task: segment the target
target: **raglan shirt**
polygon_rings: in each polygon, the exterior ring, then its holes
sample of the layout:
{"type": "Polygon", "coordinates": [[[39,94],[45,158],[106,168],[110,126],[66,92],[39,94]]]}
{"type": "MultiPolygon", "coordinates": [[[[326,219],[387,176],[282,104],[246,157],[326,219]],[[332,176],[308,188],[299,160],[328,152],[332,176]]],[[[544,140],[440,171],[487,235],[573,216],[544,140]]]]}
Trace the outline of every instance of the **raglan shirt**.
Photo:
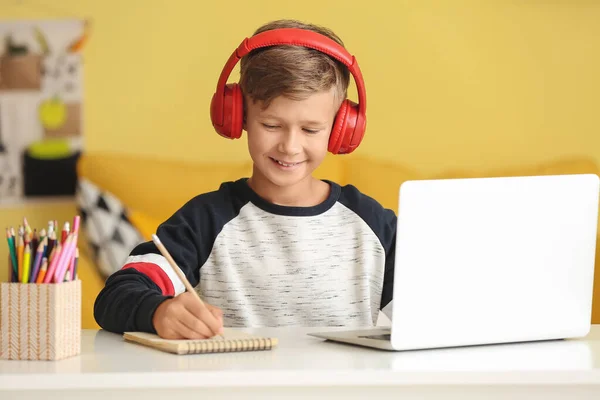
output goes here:
{"type": "MultiPolygon", "coordinates": [[[[218,190],[196,196],[158,227],[156,234],[204,301],[222,309],[226,327],[328,326],[362,327],[375,325],[380,310],[390,303],[392,296],[396,230],[396,215],[351,185],[341,186],[329,180],[330,192],[326,201],[311,207],[298,207],[275,205],[258,196],[247,184],[247,177],[236,181],[222,183],[218,190]]],[[[184,286],[153,242],[149,241],[135,247],[121,269],[110,276],[98,296],[94,308],[95,319],[102,328],[114,332],[137,331],[156,332],[152,323],[153,312],[165,300],[186,291],[184,286]]]]}

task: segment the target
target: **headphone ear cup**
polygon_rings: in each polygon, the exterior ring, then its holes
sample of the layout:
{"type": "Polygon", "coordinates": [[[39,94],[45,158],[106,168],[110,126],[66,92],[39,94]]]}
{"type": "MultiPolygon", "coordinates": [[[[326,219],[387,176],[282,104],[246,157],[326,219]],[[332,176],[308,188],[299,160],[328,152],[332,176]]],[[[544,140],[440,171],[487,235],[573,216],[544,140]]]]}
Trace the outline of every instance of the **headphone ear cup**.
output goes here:
{"type": "Polygon", "coordinates": [[[364,115],[360,119],[360,108],[358,104],[347,99],[348,103],[348,106],[346,111],[345,126],[342,131],[343,133],[343,137],[341,147],[339,153],[342,154],[348,154],[353,152],[361,143],[366,130],[366,120],[364,115]]]}
{"type": "Polygon", "coordinates": [[[237,84],[232,84],[231,92],[232,98],[231,102],[232,106],[230,115],[231,117],[231,139],[239,139],[242,134],[244,113],[243,98],[242,92],[240,86],[237,84]]]}
{"type": "Polygon", "coordinates": [[[348,154],[352,152],[358,147],[364,136],[365,128],[364,121],[361,126],[357,126],[359,114],[359,108],[358,104],[346,99],[339,108],[329,141],[328,150],[334,154],[348,154]]]}
{"type": "Polygon", "coordinates": [[[223,97],[221,102],[216,101],[216,92],[213,96],[211,103],[211,119],[216,132],[223,137],[231,139],[236,139],[241,138],[243,121],[243,97],[239,85],[235,83],[225,85],[223,97]],[[215,108],[219,106],[219,103],[223,105],[223,121],[220,125],[216,120],[216,116],[217,114],[215,108]]]}
{"type": "Polygon", "coordinates": [[[348,105],[347,100],[344,100],[340,106],[336,115],[333,126],[330,136],[328,146],[328,151],[334,154],[338,154],[341,146],[342,134],[342,130],[344,125],[344,121],[346,117],[346,110],[348,105]]]}

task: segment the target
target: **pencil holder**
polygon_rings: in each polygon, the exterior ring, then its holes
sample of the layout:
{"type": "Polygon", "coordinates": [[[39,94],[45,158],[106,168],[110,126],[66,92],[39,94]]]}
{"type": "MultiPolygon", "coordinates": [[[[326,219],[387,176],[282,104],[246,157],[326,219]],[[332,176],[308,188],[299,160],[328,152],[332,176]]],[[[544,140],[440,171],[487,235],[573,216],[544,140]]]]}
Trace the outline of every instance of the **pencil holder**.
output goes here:
{"type": "Polygon", "coordinates": [[[19,360],[58,360],[80,354],[81,348],[81,281],[77,279],[69,282],[40,284],[32,283],[0,283],[0,359],[19,360]]]}

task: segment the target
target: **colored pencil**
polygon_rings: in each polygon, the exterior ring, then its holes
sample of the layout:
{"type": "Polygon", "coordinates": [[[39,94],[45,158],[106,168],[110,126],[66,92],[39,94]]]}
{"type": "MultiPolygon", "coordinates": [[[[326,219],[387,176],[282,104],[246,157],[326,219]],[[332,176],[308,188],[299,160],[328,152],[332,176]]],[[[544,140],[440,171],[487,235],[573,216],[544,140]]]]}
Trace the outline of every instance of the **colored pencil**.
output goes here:
{"type": "Polygon", "coordinates": [[[48,226],[39,230],[30,224],[26,217],[23,217],[22,224],[15,227],[5,227],[8,249],[7,259],[8,273],[8,281],[15,283],[58,283],[72,281],[78,279],[78,267],[79,257],[78,236],[80,225],[80,216],[76,215],[72,221],[65,222],[60,232],[58,228],[58,220],[48,220],[48,226]]]}
{"type": "Polygon", "coordinates": [[[57,242],[56,239],[56,232],[53,230],[51,230],[48,235],[49,241],[48,239],[48,244],[46,253],[48,256],[49,257],[55,247],[57,242]]]}
{"type": "Polygon", "coordinates": [[[71,260],[75,253],[75,248],[77,244],[77,237],[78,237],[76,233],[70,233],[65,241],[60,257],[56,265],[53,278],[54,282],[58,283],[63,281],[71,260]]]}
{"type": "Polygon", "coordinates": [[[60,255],[62,252],[63,247],[58,240],[55,245],[48,261],[48,267],[45,278],[44,277],[43,283],[50,283],[54,275],[57,263],[60,258],[60,255]]]}
{"type": "Polygon", "coordinates": [[[80,217],[81,216],[77,215],[74,217],[73,226],[73,232],[78,234],[79,233],[80,221],[80,217]]]}
{"type": "Polygon", "coordinates": [[[70,226],[69,222],[65,222],[61,235],[61,242],[63,245],[68,235],[70,230],[70,226]]]}
{"type": "Polygon", "coordinates": [[[44,228],[42,228],[39,233],[39,240],[40,242],[45,239],[46,235],[46,229],[44,228]]]}
{"type": "Polygon", "coordinates": [[[32,234],[31,241],[31,245],[32,255],[38,247],[39,243],[39,237],[37,231],[37,229],[34,229],[32,234]]]}
{"type": "Polygon", "coordinates": [[[24,245],[27,246],[28,246],[31,241],[31,237],[30,234],[26,228],[23,228],[23,235],[24,245]]]}
{"type": "Polygon", "coordinates": [[[14,272],[12,258],[10,254],[8,256],[8,266],[9,272],[8,270],[9,276],[9,281],[7,282],[14,282],[14,272]]]}
{"type": "Polygon", "coordinates": [[[74,280],[78,278],[77,270],[79,257],[79,248],[77,247],[75,251],[75,256],[73,265],[72,280],[74,280]]]}
{"type": "Polygon", "coordinates": [[[17,281],[20,282],[22,281],[23,269],[23,260],[24,248],[23,237],[19,231],[19,236],[17,246],[17,254],[18,270],[18,274],[17,281]]]}
{"type": "Polygon", "coordinates": [[[24,216],[23,221],[24,233],[28,234],[29,236],[32,232],[32,230],[26,218],[24,216]]]}
{"type": "Polygon", "coordinates": [[[31,248],[29,244],[28,244],[24,247],[23,264],[23,270],[21,279],[21,283],[28,283],[29,276],[30,272],[31,258],[31,248]]]}
{"type": "Polygon", "coordinates": [[[18,276],[18,265],[16,252],[14,238],[11,233],[8,227],[6,231],[7,235],[7,239],[9,250],[9,256],[11,259],[11,267],[13,271],[11,275],[11,276],[15,277],[18,276]]]}
{"type": "Polygon", "coordinates": [[[36,283],[43,283],[47,270],[48,262],[48,260],[45,256],[42,261],[42,265],[40,269],[40,271],[36,280],[36,283]]]}
{"type": "Polygon", "coordinates": [[[48,240],[44,238],[44,239],[39,245],[36,254],[34,264],[33,262],[32,272],[30,276],[29,281],[30,283],[34,283],[36,280],[39,273],[39,270],[43,256],[43,254],[45,246],[45,241],[48,240]]]}

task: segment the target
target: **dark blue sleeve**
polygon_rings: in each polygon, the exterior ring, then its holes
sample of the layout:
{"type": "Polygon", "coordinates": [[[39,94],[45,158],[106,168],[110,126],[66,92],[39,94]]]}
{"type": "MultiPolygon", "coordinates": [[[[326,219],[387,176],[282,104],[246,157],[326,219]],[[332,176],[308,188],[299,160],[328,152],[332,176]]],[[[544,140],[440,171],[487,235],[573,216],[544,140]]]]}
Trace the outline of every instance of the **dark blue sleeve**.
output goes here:
{"type": "Polygon", "coordinates": [[[339,201],[362,218],[377,236],[385,252],[385,268],[380,309],[382,309],[391,302],[393,295],[395,252],[396,233],[397,217],[393,210],[387,209],[374,199],[362,193],[355,187],[351,185],[347,185],[342,188],[342,193],[339,201]]]}
{"type": "MultiPolygon", "coordinates": [[[[163,301],[174,296],[173,285],[161,268],[150,261],[152,256],[161,254],[153,242],[149,241],[140,244],[133,248],[130,254],[142,262],[126,262],[122,269],[112,274],[107,280],[104,287],[96,298],[94,309],[94,316],[98,324],[104,329],[115,332],[136,331],[155,332],[152,322],[154,311],[163,301]]],[[[214,242],[224,226],[236,216],[245,202],[238,196],[233,183],[225,183],[216,191],[200,195],[189,201],[158,227],[156,233],[192,286],[197,286],[200,279],[200,269],[210,255],[214,242]]]]}

